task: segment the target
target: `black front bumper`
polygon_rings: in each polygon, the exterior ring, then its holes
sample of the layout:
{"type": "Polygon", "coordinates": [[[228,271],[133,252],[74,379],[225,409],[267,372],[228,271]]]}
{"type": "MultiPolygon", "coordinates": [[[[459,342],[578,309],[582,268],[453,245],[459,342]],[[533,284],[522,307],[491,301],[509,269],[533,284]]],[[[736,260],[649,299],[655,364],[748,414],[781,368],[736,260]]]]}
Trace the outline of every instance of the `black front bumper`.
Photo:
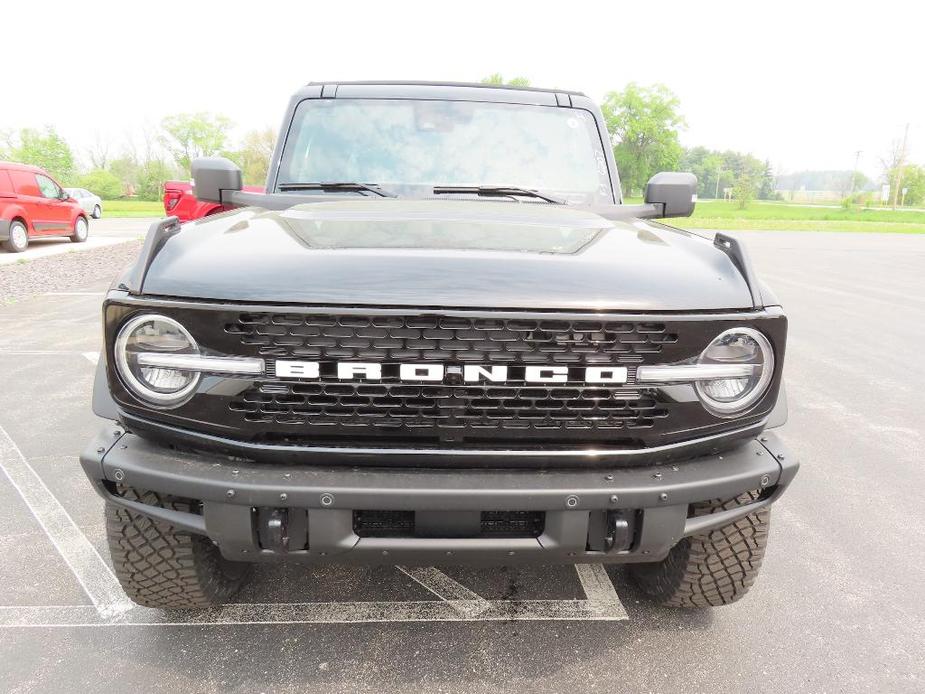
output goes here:
{"type": "Polygon", "coordinates": [[[211,537],[227,558],[246,561],[291,560],[319,563],[401,564],[605,562],[643,562],[661,559],[683,537],[727,524],[776,500],[795,476],[799,465],[770,431],[725,452],[676,463],[644,467],[584,470],[389,469],[262,464],[222,456],[179,452],[124,431],[113,423],[98,433],[79,460],[95,488],[110,503],[129,508],[182,529],[211,537]],[[538,537],[360,537],[355,531],[355,511],[396,511],[431,512],[429,517],[477,512],[543,512],[544,526],[538,537]],[[121,485],[200,501],[199,513],[184,513],[123,498],[118,491],[121,485]],[[265,518],[281,516],[299,520],[304,542],[296,549],[268,542],[262,524],[265,518]],[[751,504],[704,516],[690,517],[691,503],[730,499],[749,491],[759,493],[751,504]],[[602,539],[615,519],[624,520],[626,537],[609,547],[602,539]]]}

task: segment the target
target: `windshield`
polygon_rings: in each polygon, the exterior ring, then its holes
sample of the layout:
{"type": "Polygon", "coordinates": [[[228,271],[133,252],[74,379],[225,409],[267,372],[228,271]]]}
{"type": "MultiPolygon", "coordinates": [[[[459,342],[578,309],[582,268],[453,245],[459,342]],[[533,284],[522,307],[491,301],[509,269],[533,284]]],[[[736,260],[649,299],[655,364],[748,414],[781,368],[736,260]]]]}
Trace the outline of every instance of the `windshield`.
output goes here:
{"type": "Polygon", "coordinates": [[[458,101],[332,99],[303,101],[298,105],[281,162],[278,183],[351,182],[381,185],[405,194],[429,194],[434,187],[473,186],[507,186],[535,190],[561,197],[573,204],[598,204],[613,203],[606,161],[593,116],[585,110],[529,105],[458,101]]]}

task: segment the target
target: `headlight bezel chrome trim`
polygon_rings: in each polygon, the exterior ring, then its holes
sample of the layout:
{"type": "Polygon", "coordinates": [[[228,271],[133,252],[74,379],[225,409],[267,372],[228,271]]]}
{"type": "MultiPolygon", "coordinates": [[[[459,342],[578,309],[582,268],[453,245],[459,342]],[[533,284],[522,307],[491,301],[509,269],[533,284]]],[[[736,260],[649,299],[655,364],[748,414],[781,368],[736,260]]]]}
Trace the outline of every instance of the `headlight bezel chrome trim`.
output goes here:
{"type": "Polygon", "coordinates": [[[196,372],[190,383],[179,390],[171,393],[161,393],[152,389],[134,375],[128,361],[126,348],[128,340],[134,331],[145,322],[159,321],[172,325],[187,339],[195,354],[199,353],[198,343],[184,326],[176,320],[166,315],[155,313],[144,313],[132,317],[123,324],[116,337],[113,348],[117,372],[132,395],[147,405],[162,408],[175,408],[187,401],[195,392],[201,379],[201,373],[196,372]]]}
{"type": "Polygon", "coordinates": [[[724,330],[712,340],[698,357],[698,364],[709,364],[713,362],[702,362],[710,349],[728,335],[733,334],[746,335],[755,341],[762,354],[761,372],[756,383],[741,398],[728,402],[719,401],[709,396],[705,391],[703,385],[706,381],[698,380],[693,384],[698,397],[705,408],[716,416],[724,418],[738,417],[748,413],[766,394],[773,381],[776,364],[774,349],[770,340],[760,331],[745,325],[724,330]]]}

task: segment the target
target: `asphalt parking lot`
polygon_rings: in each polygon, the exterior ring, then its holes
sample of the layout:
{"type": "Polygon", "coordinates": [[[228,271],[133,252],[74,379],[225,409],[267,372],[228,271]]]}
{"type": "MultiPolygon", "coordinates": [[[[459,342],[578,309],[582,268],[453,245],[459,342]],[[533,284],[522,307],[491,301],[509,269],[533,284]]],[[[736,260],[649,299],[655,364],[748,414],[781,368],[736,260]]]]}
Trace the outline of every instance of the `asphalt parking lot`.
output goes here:
{"type": "MultiPolygon", "coordinates": [[[[734,606],[699,613],[652,608],[619,571],[569,567],[488,570],[446,569],[260,567],[237,605],[195,616],[132,608],[118,590],[108,566],[101,503],[80,472],[76,457],[98,424],[88,405],[100,339],[99,307],[109,276],[64,291],[48,292],[0,306],[0,578],[0,688],[4,691],[206,691],[237,692],[324,689],[328,691],[911,691],[925,688],[922,646],[925,641],[925,508],[919,496],[925,485],[925,372],[918,359],[925,340],[925,236],[819,233],[743,232],[760,273],[780,296],[791,320],[786,372],[791,419],[782,436],[804,463],[795,483],[773,510],[772,534],[761,577],[749,595],[734,606]]],[[[112,233],[133,238],[148,225],[137,219],[112,233]]]]}

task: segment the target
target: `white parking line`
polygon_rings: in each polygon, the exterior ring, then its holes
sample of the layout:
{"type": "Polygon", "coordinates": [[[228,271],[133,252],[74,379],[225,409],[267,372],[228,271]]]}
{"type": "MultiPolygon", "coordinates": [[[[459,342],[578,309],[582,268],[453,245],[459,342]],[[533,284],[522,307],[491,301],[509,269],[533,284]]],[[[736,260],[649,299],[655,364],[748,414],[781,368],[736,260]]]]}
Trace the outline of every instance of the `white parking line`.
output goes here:
{"type": "Polygon", "coordinates": [[[600,564],[577,564],[575,567],[590,607],[603,619],[628,619],[628,615],[617,594],[613,584],[604,566],[600,564]]]}
{"type": "Polygon", "coordinates": [[[486,611],[474,616],[465,616],[448,601],[433,600],[429,601],[398,601],[234,604],[214,609],[185,613],[183,622],[176,620],[177,613],[138,607],[108,618],[102,618],[93,608],[86,606],[20,606],[0,607],[0,628],[53,628],[80,627],[238,625],[301,624],[337,624],[405,622],[536,621],[623,621],[628,619],[624,610],[619,614],[604,614],[588,600],[488,600],[486,611]]]}
{"type": "Polygon", "coordinates": [[[183,621],[176,621],[177,613],[139,607],[106,614],[87,606],[0,606],[0,628],[152,626],[237,625],[273,624],[345,624],[350,623],[508,621],[625,621],[628,616],[603,565],[592,564],[575,566],[587,600],[486,600],[433,567],[414,569],[395,567],[441,598],[427,601],[353,601],[333,602],[230,604],[219,608],[186,613],[183,621]]]}
{"type": "Polygon", "coordinates": [[[73,573],[92,602],[101,618],[112,618],[131,609],[133,605],[122,590],[114,575],[95,548],[43,482],[5,430],[0,426],[0,468],[20,496],[73,573]]]}
{"type": "Polygon", "coordinates": [[[474,617],[487,611],[491,603],[434,567],[410,567],[396,566],[398,570],[405,574],[432,593],[449,604],[466,617],[474,617]]]}

